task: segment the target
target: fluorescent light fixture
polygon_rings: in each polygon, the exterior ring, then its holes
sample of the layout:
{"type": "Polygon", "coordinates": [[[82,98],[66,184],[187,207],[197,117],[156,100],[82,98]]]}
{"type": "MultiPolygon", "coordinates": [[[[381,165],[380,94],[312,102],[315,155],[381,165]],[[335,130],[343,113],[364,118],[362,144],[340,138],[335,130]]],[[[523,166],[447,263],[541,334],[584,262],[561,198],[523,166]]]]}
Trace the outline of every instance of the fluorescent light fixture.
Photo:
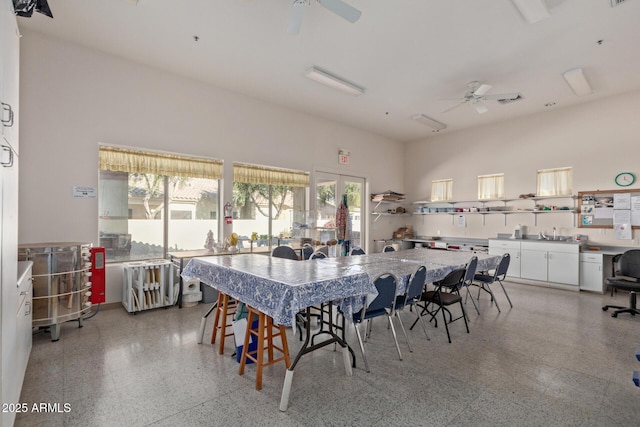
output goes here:
{"type": "Polygon", "coordinates": [[[439,131],[444,129],[447,127],[446,124],[437,121],[423,114],[416,114],[412,116],[413,120],[429,127],[430,127],[435,131],[439,131]]]}
{"type": "Polygon", "coordinates": [[[356,96],[359,95],[364,94],[365,88],[341,78],[317,67],[313,66],[305,72],[305,76],[313,80],[330,87],[344,92],[348,94],[356,96]]]}
{"type": "Polygon", "coordinates": [[[512,0],[512,1],[526,21],[531,24],[538,22],[547,18],[551,15],[550,14],[546,5],[545,0],[512,0]]]}
{"type": "Polygon", "coordinates": [[[592,89],[585,76],[583,72],[582,68],[578,68],[562,73],[565,79],[571,88],[577,96],[582,96],[587,95],[592,93],[592,89]]]}

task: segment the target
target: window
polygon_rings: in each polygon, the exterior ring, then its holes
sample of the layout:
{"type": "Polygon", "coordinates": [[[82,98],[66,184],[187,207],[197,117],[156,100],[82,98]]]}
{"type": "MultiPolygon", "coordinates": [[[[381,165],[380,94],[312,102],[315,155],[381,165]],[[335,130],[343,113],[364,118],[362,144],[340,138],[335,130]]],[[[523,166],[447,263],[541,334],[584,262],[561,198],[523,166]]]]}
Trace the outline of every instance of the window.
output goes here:
{"type": "Polygon", "coordinates": [[[124,261],[154,258],[165,258],[168,251],[201,249],[208,231],[213,230],[217,235],[218,225],[217,220],[219,185],[221,175],[222,161],[104,146],[99,149],[100,165],[99,188],[99,243],[106,248],[107,261],[124,261]]]}
{"type": "Polygon", "coordinates": [[[241,238],[249,238],[256,233],[258,237],[257,246],[270,246],[279,244],[271,238],[280,239],[280,245],[290,242],[292,226],[294,222],[305,223],[305,210],[309,180],[309,174],[305,172],[255,165],[234,163],[233,204],[234,230],[241,238]]]}
{"type": "Polygon", "coordinates": [[[444,179],[442,180],[436,180],[432,181],[431,197],[431,201],[448,201],[453,199],[452,193],[452,189],[453,179],[444,179]]]}
{"type": "Polygon", "coordinates": [[[480,200],[499,199],[504,198],[504,174],[502,173],[500,174],[496,174],[484,175],[478,176],[477,180],[478,184],[478,199],[480,200]]]}
{"type": "Polygon", "coordinates": [[[537,196],[568,196],[572,195],[572,167],[565,167],[563,168],[545,169],[537,171],[537,196]]]}

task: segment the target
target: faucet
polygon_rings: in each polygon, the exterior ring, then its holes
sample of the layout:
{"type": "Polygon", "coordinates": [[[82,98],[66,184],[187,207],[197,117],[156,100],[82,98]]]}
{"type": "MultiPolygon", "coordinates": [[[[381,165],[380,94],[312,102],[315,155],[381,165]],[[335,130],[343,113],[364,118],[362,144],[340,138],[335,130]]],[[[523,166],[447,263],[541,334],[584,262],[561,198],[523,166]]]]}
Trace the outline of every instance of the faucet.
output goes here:
{"type": "Polygon", "coordinates": [[[553,240],[555,241],[557,237],[556,234],[556,227],[553,227],[553,240]]]}

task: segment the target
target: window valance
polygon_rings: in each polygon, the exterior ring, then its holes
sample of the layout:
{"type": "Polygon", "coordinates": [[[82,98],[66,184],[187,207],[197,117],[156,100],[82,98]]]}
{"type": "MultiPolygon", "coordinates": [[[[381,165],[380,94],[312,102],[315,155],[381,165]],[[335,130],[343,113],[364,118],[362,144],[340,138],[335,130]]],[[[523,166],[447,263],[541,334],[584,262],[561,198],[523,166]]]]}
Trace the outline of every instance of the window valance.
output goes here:
{"type": "Polygon", "coordinates": [[[104,170],[133,173],[147,173],[159,175],[189,177],[194,178],[221,179],[223,162],[219,160],[157,152],[152,152],[109,146],[99,146],[99,170],[104,170]]]}
{"type": "Polygon", "coordinates": [[[295,187],[307,187],[309,184],[309,172],[263,166],[235,163],[233,164],[234,177],[234,182],[273,185],[279,185],[295,187]]]}

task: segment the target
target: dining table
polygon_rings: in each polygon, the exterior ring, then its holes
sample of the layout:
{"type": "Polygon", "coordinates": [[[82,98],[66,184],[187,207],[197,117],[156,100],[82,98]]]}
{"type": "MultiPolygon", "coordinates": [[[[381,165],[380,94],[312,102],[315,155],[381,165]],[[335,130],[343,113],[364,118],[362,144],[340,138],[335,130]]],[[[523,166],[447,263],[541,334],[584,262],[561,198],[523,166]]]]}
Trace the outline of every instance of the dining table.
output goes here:
{"type": "MultiPolygon", "coordinates": [[[[303,312],[310,325],[310,307],[326,303],[336,304],[347,320],[352,318],[352,314],[363,308],[369,295],[369,302],[377,293],[374,283],[375,278],[383,274],[393,274],[397,280],[397,295],[405,293],[411,276],[422,264],[427,270],[427,283],[443,279],[451,270],[464,267],[473,255],[478,256],[478,270],[489,270],[495,268],[500,257],[481,253],[442,251],[424,248],[417,248],[392,252],[298,261],[257,254],[192,258],[182,272],[182,278],[186,280],[195,279],[252,307],[271,317],[275,324],[296,328],[296,318],[303,312]]],[[[341,345],[346,375],[353,375],[348,344],[329,327],[327,339],[314,345],[310,339],[310,328],[306,328],[306,338],[301,348],[286,372],[279,409],[287,411],[295,367],[303,355],[333,343],[341,345]]]]}

